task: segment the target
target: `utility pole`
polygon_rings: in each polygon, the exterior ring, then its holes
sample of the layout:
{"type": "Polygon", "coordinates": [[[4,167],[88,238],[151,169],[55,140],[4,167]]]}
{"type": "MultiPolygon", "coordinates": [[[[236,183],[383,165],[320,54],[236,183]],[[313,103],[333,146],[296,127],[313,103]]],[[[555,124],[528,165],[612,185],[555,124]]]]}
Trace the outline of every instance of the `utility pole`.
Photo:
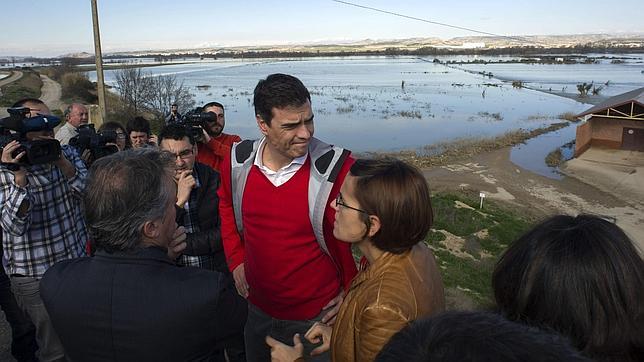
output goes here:
{"type": "Polygon", "coordinates": [[[104,80],[102,56],[100,40],[100,36],[97,5],[96,0],[91,0],[93,27],[94,40],[95,54],[95,59],[97,78],[97,89],[99,105],[99,109],[101,117],[101,122],[104,122],[106,117],[106,104],[104,80]]]}

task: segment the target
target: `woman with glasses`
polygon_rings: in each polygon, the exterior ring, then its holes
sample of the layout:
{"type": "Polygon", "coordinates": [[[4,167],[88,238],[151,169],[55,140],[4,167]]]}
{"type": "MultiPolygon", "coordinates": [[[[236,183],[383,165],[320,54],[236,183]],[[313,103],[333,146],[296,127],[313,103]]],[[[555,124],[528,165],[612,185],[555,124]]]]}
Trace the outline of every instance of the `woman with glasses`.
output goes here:
{"type": "MultiPolygon", "coordinates": [[[[429,190],[426,180],[418,170],[398,160],[375,160],[359,159],[353,165],[332,205],[335,210],[334,236],[338,239],[355,245],[367,262],[353,281],[342,304],[333,327],[317,322],[304,336],[309,343],[322,343],[311,354],[317,354],[330,349],[333,361],[371,361],[394,334],[417,318],[429,316],[444,310],[444,294],[442,280],[432,252],[423,242],[432,224],[433,217],[429,190]]],[[[303,344],[297,334],[294,338],[295,346],[289,347],[267,336],[267,342],[272,348],[273,361],[292,361],[302,357],[303,344]]]]}
{"type": "Polygon", "coordinates": [[[119,149],[119,151],[123,151],[127,145],[126,141],[127,139],[127,135],[124,127],[119,123],[114,121],[110,121],[101,125],[98,132],[107,131],[114,131],[116,134],[116,145],[119,149]]]}

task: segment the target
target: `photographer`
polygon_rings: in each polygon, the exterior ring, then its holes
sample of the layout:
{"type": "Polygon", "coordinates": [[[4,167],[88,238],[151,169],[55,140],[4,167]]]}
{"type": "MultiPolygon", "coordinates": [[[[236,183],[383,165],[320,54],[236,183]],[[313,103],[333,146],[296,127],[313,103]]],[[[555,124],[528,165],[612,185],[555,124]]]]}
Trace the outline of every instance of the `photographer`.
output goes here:
{"type": "Polygon", "coordinates": [[[181,114],[179,114],[178,109],[178,105],[176,104],[172,104],[171,107],[171,111],[169,115],[165,118],[166,125],[179,122],[183,119],[182,118],[181,114]]]}
{"type": "MultiPolygon", "coordinates": [[[[23,162],[28,156],[25,151],[13,152],[20,148],[23,141],[12,140],[3,147],[0,170],[0,211],[4,253],[5,269],[11,280],[11,286],[20,307],[24,310],[36,327],[36,338],[39,346],[38,357],[42,362],[64,358],[64,351],[41,300],[39,292],[39,281],[47,270],[57,262],[82,256],[87,236],[81,206],[81,195],[85,186],[87,171],[83,162],[73,148],[63,145],[61,155],[53,155],[56,159],[48,163],[30,164],[23,162]]],[[[32,123],[23,135],[27,142],[53,139],[53,129],[58,120],[53,117],[49,121],[50,110],[42,101],[35,99],[25,99],[16,103],[13,107],[28,107],[30,111],[22,121],[32,123]]]]}
{"type": "Polygon", "coordinates": [[[216,102],[211,102],[206,104],[202,108],[204,112],[211,112],[217,117],[212,120],[205,121],[203,136],[198,145],[198,150],[197,161],[207,165],[219,172],[221,163],[226,155],[229,154],[232,146],[236,142],[240,142],[241,138],[237,135],[232,135],[223,133],[225,122],[224,106],[220,103],[216,102]]]}

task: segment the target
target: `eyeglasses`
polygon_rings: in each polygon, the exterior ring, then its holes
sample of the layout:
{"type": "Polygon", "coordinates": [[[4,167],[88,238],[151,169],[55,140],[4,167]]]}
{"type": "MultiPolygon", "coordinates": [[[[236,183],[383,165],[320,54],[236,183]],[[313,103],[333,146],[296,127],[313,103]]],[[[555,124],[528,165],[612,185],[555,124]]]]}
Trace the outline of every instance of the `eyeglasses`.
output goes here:
{"type": "Polygon", "coordinates": [[[344,207],[369,215],[369,213],[363,210],[356,208],[350,206],[346,204],[343,198],[341,193],[338,193],[335,200],[336,205],[344,207]]]}
{"type": "Polygon", "coordinates": [[[185,160],[186,159],[190,158],[193,154],[193,150],[191,149],[186,149],[176,154],[172,153],[168,151],[165,152],[167,152],[176,158],[178,158],[177,157],[185,160]]]}

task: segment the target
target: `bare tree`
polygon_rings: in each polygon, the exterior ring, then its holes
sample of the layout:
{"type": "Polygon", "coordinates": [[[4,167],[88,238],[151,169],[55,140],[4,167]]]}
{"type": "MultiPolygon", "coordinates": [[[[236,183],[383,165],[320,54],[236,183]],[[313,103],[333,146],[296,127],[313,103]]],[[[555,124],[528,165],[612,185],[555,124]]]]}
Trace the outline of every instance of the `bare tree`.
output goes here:
{"type": "Polygon", "coordinates": [[[146,103],[149,98],[152,91],[150,77],[138,68],[124,68],[116,71],[116,88],[127,107],[132,114],[137,114],[144,109],[146,103]]]}
{"type": "Polygon", "coordinates": [[[161,75],[163,76],[151,77],[150,79],[151,83],[150,87],[152,91],[145,104],[148,108],[162,115],[167,112],[172,104],[177,104],[178,108],[183,111],[191,109],[195,104],[193,96],[183,82],[182,80],[180,83],[175,75],[161,75]]]}
{"type": "Polygon", "coordinates": [[[138,114],[143,111],[150,111],[155,113],[160,116],[167,112],[172,104],[177,104],[179,109],[186,110],[192,108],[195,103],[193,96],[183,82],[178,82],[176,75],[170,75],[154,76],[150,73],[143,72],[140,68],[127,68],[116,71],[116,88],[124,101],[128,109],[131,114],[138,114]]]}

